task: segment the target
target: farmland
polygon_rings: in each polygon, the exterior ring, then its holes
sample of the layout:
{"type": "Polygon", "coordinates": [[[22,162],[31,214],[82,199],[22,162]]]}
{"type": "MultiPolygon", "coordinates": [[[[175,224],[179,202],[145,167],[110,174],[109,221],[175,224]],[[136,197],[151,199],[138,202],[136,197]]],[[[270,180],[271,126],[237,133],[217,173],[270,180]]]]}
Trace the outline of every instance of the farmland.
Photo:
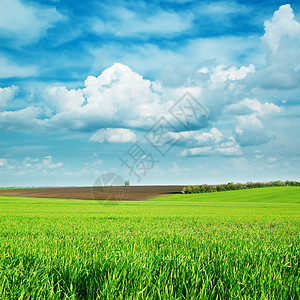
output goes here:
{"type": "Polygon", "coordinates": [[[128,201],[114,202],[107,201],[21,197],[17,196],[0,196],[0,298],[5,299],[195,299],[299,299],[300,215],[300,187],[271,187],[269,188],[232,191],[204,194],[179,194],[163,196],[145,201],[128,201]]]}
{"type": "Polygon", "coordinates": [[[45,188],[36,188],[16,189],[12,189],[0,190],[0,195],[13,196],[18,196],[50,198],[84,199],[113,200],[130,200],[130,201],[134,200],[138,201],[147,199],[155,197],[162,195],[181,193],[183,186],[176,186],[117,186],[106,186],[84,187],[45,188]]]}

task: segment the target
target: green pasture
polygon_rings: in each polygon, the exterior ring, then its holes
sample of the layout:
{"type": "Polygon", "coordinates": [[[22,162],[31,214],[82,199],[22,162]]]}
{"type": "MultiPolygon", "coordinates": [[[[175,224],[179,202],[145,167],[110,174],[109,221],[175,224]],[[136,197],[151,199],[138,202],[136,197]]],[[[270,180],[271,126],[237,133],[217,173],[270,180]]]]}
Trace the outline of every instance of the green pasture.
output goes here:
{"type": "Polygon", "coordinates": [[[271,187],[267,188],[197,194],[164,196],[145,201],[127,202],[115,202],[84,200],[29,198],[0,196],[0,299],[299,299],[300,259],[300,187],[271,187]]]}

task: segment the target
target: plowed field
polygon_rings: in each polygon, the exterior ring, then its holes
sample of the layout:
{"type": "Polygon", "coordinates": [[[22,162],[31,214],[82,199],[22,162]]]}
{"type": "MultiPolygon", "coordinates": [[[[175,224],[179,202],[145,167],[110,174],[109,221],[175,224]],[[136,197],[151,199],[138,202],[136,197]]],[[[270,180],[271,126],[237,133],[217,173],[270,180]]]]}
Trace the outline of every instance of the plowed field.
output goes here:
{"type": "Polygon", "coordinates": [[[144,200],[162,195],[166,195],[180,193],[183,187],[184,186],[131,186],[127,187],[123,186],[110,186],[108,187],[74,187],[52,188],[42,188],[22,189],[0,190],[0,195],[9,196],[31,197],[52,198],[81,199],[113,200],[129,200],[133,201],[144,200]]]}

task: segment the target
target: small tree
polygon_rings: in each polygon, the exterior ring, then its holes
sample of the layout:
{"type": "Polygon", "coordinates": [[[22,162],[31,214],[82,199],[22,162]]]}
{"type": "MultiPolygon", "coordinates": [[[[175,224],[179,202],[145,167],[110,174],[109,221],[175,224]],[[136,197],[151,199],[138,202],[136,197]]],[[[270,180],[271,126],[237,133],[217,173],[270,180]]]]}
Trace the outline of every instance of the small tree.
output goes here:
{"type": "Polygon", "coordinates": [[[191,194],[192,192],[192,187],[190,186],[188,186],[186,192],[186,193],[191,194]]]}
{"type": "Polygon", "coordinates": [[[195,193],[199,193],[199,185],[196,185],[192,186],[192,192],[195,193]]]}
{"type": "Polygon", "coordinates": [[[201,185],[199,188],[199,192],[202,193],[206,192],[205,191],[205,189],[204,185],[201,185]]]}

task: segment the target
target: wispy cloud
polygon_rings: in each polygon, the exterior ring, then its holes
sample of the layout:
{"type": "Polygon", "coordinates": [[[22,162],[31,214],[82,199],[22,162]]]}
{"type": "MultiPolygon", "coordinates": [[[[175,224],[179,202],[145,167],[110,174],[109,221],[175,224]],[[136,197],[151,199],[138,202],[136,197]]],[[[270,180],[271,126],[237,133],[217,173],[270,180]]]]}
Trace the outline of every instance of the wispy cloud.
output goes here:
{"type": "Polygon", "coordinates": [[[0,36],[7,39],[8,41],[12,40],[16,44],[25,45],[36,41],[45,34],[47,30],[57,22],[63,20],[65,17],[54,8],[43,7],[39,5],[34,6],[33,4],[29,5],[24,3],[19,0],[1,0],[0,5],[0,36]]]}

